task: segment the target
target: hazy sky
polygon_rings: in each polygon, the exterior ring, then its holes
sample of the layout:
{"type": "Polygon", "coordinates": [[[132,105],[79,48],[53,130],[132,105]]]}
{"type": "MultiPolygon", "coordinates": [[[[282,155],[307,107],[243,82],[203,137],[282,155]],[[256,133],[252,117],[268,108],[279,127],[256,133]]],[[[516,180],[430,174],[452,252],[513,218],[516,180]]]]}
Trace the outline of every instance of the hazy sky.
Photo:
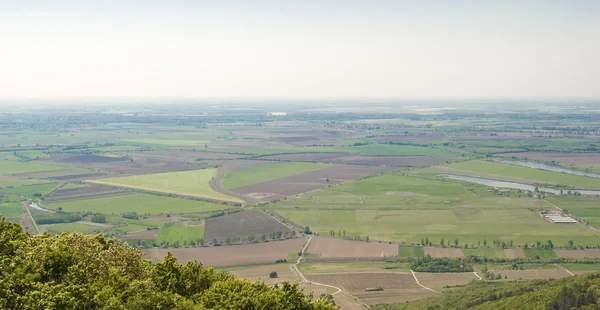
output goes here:
{"type": "Polygon", "coordinates": [[[159,97],[228,98],[258,98],[293,97],[309,98],[470,97],[600,97],[600,1],[527,1],[419,1],[333,0],[215,1],[89,0],[0,0],[0,98],[155,98],[159,97]]]}

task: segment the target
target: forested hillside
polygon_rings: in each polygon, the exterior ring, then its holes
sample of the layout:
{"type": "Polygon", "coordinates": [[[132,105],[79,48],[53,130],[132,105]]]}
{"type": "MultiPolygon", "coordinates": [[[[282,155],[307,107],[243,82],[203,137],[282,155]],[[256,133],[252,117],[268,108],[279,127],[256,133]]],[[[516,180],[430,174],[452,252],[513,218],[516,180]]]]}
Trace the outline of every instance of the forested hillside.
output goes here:
{"type": "Polygon", "coordinates": [[[116,240],[97,236],[87,236],[80,234],[62,234],[56,237],[45,235],[32,237],[24,233],[19,225],[9,222],[0,216],[0,309],[319,309],[328,310],[337,308],[324,299],[313,302],[300,291],[295,284],[284,283],[281,287],[272,287],[262,283],[236,279],[232,276],[203,267],[201,263],[178,264],[174,256],[168,255],[164,262],[153,265],[143,257],[143,253],[116,240]]]}
{"type": "Polygon", "coordinates": [[[476,281],[458,290],[444,293],[440,296],[408,303],[389,305],[377,305],[371,309],[376,310],[443,309],[557,309],[600,309],[598,305],[600,294],[600,273],[591,274],[555,280],[496,282],[476,281]]]}

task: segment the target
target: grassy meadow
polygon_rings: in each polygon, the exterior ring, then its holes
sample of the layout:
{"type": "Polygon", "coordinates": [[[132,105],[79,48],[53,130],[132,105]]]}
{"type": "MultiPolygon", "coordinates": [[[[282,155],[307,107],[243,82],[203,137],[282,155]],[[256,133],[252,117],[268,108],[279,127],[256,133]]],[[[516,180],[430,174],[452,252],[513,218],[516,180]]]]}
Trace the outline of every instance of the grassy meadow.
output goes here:
{"type": "Polygon", "coordinates": [[[531,248],[527,248],[529,249],[523,249],[524,253],[527,258],[537,258],[539,255],[539,258],[554,258],[556,257],[556,253],[551,249],[531,248]]]}
{"type": "Polygon", "coordinates": [[[164,243],[162,242],[172,244],[176,242],[181,246],[188,244],[192,241],[196,242],[199,240],[204,238],[204,226],[190,226],[183,224],[167,224],[160,229],[156,242],[159,244],[164,243]]]}
{"type": "Polygon", "coordinates": [[[217,175],[217,168],[206,169],[174,172],[132,176],[102,179],[101,181],[128,186],[134,186],[154,191],[160,191],[183,194],[191,194],[213,199],[237,202],[244,202],[240,199],[236,198],[221,193],[214,190],[210,187],[209,182],[217,175]]]}
{"type": "Polygon", "coordinates": [[[291,162],[289,163],[277,164],[229,173],[221,181],[224,188],[229,190],[245,186],[264,182],[286,177],[309,172],[319,170],[328,167],[333,166],[332,164],[295,162],[291,162]]]}
{"type": "Polygon", "coordinates": [[[109,197],[95,198],[52,203],[43,203],[44,207],[56,210],[61,207],[63,211],[72,212],[77,212],[88,211],[96,213],[111,214],[120,214],[124,212],[135,212],[139,214],[157,214],[180,213],[203,212],[226,209],[230,206],[226,205],[203,201],[146,194],[131,194],[129,195],[118,195],[109,197]]]}
{"type": "Polygon", "coordinates": [[[485,241],[500,240],[518,245],[551,239],[557,245],[566,245],[570,239],[577,244],[586,244],[597,245],[599,234],[583,225],[553,225],[546,222],[537,215],[535,210],[550,207],[546,202],[535,198],[511,196],[500,196],[488,192],[486,187],[458,182],[397,174],[386,174],[325,189],[296,198],[278,202],[267,206],[285,217],[302,226],[310,226],[311,230],[324,234],[332,230],[345,230],[348,235],[369,236],[371,239],[409,243],[420,243],[422,239],[428,239],[438,246],[443,238],[446,244],[458,239],[460,246],[481,244],[485,241]]]}
{"type": "Polygon", "coordinates": [[[401,257],[424,257],[424,248],[421,246],[402,245],[398,245],[398,256],[401,257]]]}

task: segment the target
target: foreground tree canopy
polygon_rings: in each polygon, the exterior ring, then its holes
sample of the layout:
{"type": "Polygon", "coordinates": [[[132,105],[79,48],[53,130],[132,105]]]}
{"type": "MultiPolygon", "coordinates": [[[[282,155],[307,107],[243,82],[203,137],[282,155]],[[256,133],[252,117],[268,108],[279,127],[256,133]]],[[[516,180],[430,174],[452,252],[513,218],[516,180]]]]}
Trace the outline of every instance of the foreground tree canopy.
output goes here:
{"type": "Polygon", "coordinates": [[[196,262],[180,265],[174,256],[168,254],[164,261],[153,265],[143,257],[143,253],[116,240],[97,236],[64,233],[56,237],[45,235],[32,237],[23,232],[20,226],[0,218],[0,309],[308,309],[337,309],[323,298],[313,302],[310,296],[306,296],[298,289],[297,284],[284,283],[279,287],[270,286],[263,283],[237,279],[232,276],[206,268],[196,262]]]}

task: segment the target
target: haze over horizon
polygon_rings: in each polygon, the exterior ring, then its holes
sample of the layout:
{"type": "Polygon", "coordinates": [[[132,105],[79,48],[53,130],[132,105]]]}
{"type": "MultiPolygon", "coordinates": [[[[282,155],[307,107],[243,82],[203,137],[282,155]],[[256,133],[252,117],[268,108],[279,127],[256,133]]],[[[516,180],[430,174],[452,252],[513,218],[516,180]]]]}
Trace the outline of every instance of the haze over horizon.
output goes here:
{"type": "Polygon", "coordinates": [[[0,1],[0,99],[121,98],[334,98],[600,98],[600,1],[507,1],[500,3],[464,1],[310,1],[301,3],[293,1],[171,1],[55,1],[0,1]]]}

